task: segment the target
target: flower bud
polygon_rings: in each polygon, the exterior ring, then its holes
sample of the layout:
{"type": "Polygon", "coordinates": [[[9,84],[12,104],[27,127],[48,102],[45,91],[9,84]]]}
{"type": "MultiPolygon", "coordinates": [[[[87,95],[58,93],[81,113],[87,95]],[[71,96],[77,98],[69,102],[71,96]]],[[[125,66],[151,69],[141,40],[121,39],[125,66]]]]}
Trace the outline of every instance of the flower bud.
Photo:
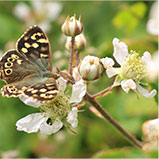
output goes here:
{"type": "Polygon", "coordinates": [[[100,59],[98,57],[90,56],[86,56],[82,61],[79,66],[79,68],[78,66],[79,72],[81,76],[84,80],[88,80],[92,81],[97,79],[102,76],[100,75],[102,74],[104,69],[103,68],[102,64],[100,63],[100,59]]]}
{"type": "Polygon", "coordinates": [[[73,16],[70,18],[71,17],[67,17],[63,25],[62,24],[62,28],[61,28],[63,33],[67,36],[75,37],[76,35],[80,34],[83,30],[83,24],[81,22],[81,17],[79,17],[79,20],[76,20],[76,16],[75,15],[73,16]]]}
{"type": "MultiPolygon", "coordinates": [[[[76,36],[75,39],[74,46],[74,50],[77,51],[77,50],[80,51],[84,49],[86,47],[87,43],[84,35],[82,34],[80,34],[76,36]]],[[[71,49],[71,44],[72,46],[71,42],[72,38],[71,37],[67,37],[67,40],[65,46],[68,51],[72,50],[71,49]]]]}

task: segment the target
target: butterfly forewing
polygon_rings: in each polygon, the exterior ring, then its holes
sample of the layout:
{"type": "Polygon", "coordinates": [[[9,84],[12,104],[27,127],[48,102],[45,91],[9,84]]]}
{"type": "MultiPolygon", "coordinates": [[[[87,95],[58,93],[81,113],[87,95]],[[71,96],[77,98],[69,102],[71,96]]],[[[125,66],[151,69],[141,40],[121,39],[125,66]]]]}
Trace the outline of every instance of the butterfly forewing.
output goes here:
{"type": "Polygon", "coordinates": [[[26,31],[18,41],[17,44],[17,50],[21,53],[26,55],[29,60],[35,63],[40,67],[38,68],[45,70],[50,70],[51,72],[52,66],[51,55],[50,50],[50,46],[49,41],[46,34],[37,26],[34,26],[32,27],[26,31]]]}
{"type": "Polygon", "coordinates": [[[39,72],[39,70],[35,64],[28,60],[23,56],[15,50],[11,50],[7,52],[6,52],[4,56],[1,58],[0,63],[0,71],[1,79],[8,83],[12,83],[17,82],[22,80],[26,77],[35,73],[39,72]]]}
{"type": "Polygon", "coordinates": [[[50,45],[47,37],[43,31],[37,26],[33,26],[25,32],[23,36],[18,40],[17,45],[17,50],[11,50],[5,53],[0,60],[0,78],[6,82],[7,84],[1,90],[3,96],[12,97],[17,97],[21,95],[28,96],[26,97],[31,97],[35,100],[41,103],[45,103],[55,99],[57,96],[59,91],[56,85],[56,82],[51,71],[52,66],[50,50],[50,45]]]}

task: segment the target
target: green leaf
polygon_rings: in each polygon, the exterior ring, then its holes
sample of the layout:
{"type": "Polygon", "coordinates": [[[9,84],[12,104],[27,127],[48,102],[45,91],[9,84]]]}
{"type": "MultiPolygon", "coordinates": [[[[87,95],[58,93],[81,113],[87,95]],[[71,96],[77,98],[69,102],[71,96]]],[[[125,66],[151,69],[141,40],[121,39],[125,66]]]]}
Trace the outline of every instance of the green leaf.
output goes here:
{"type": "Polygon", "coordinates": [[[135,3],[135,4],[131,6],[131,9],[132,13],[140,18],[144,17],[145,13],[147,9],[145,3],[143,2],[139,2],[135,3]]]}

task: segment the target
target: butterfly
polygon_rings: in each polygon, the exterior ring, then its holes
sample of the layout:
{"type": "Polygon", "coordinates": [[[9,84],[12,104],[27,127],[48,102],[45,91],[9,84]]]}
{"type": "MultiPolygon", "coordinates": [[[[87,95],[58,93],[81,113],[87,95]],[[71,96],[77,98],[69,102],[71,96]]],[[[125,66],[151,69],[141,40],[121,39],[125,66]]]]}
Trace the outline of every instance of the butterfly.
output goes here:
{"type": "Polygon", "coordinates": [[[22,95],[26,97],[32,97],[36,101],[40,103],[45,103],[49,102],[53,100],[57,97],[59,93],[55,78],[52,72],[52,64],[50,44],[47,36],[42,30],[39,26],[33,26],[27,30],[19,39],[16,44],[16,48],[8,51],[1,57],[0,62],[0,78],[7,83],[1,90],[2,96],[13,97],[18,97],[22,95]]]}

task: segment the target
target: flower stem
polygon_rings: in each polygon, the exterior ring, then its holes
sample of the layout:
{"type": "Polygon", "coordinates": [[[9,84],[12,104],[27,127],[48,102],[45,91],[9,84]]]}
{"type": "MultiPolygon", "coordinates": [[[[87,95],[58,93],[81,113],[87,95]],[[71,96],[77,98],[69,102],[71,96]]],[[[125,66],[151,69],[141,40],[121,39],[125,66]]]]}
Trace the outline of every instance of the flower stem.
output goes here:
{"type": "Polygon", "coordinates": [[[103,95],[107,92],[113,88],[113,85],[110,86],[99,92],[93,95],[92,94],[92,98],[94,98],[99,97],[103,95]]]}
{"type": "Polygon", "coordinates": [[[75,39],[76,38],[72,37],[71,44],[71,49],[70,53],[71,53],[70,59],[69,70],[70,75],[72,76],[73,64],[73,59],[74,55],[73,57],[74,53],[74,45],[75,39]]]}
{"type": "Polygon", "coordinates": [[[79,51],[76,51],[76,66],[78,66],[80,62],[79,55],[79,51]]]}
{"type": "Polygon", "coordinates": [[[123,128],[121,126],[117,121],[113,119],[109,113],[104,109],[103,108],[95,99],[94,101],[94,98],[87,92],[85,96],[85,100],[89,101],[103,116],[105,119],[106,119],[115,127],[122,133],[120,134],[123,134],[126,138],[127,139],[135,145],[140,148],[142,148],[142,146],[141,142],[136,139],[135,137],[130,134],[123,128]]]}

